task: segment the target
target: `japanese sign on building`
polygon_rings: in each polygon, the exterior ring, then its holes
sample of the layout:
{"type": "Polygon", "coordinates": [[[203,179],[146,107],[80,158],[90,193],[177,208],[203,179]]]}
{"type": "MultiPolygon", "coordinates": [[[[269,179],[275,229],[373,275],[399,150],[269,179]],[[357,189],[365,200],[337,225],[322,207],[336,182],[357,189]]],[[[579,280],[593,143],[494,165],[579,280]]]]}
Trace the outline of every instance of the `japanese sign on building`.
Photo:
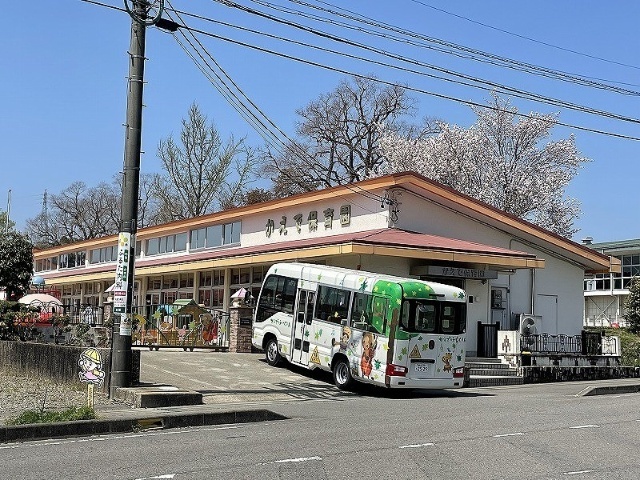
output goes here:
{"type": "Polygon", "coordinates": [[[428,266],[428,275],[451,277],[485,280],[488,279],[494,279],[498,278],[497,271],[489,270],[454,267],[428,266]]]}
{"type": "MultiPolygon", "coordinates": [[[[278,232],[280,236],[286,236],[288,233],[288,223],[294,223],[291,226],[295,228],[296,233],[300,234],[303,233],[303,225],[304,213],[298,213],[292,217],[294,222],[289,221],[287,216],[281,216],[279,224],[278,232]]],[[[315,232],[319,229],[318,213],[317,209],[309,212],[306,218],[307,222],[307,232],[315,232]]],[[[334,208],[327,208],[322,211],[322,220],[321,225],[323,225],[325,230],[333,229],[334,212],[334,208]]],[[[340,214],[339,220],[341,226],[349,226],[351,219],[351,205],[342,205],[339,210],[340,214]]],[[[268,218],[265,227],[265,233],[266,237],[270,238],[276,230],[276,224],[274,219],[268,218]]]]}

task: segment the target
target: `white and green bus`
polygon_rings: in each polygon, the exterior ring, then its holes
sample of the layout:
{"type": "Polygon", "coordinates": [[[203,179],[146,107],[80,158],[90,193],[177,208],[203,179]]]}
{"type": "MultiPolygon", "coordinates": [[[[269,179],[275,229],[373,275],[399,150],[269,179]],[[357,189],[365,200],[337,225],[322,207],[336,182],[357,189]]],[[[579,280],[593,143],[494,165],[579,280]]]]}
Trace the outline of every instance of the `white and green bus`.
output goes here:
{"type": "Polygon", "coordinates": [[[275,365],[283,360],[311,369],[320,368],[331,372],[338,388],[347,389],[356,381],[394,388],[418,388],[433,389],[462,387],[464,374],[466,315],[466,295],[462,289],[437,283],[334,267],[299,263],[282,263],[271,266],[265,278],[255,308],[252,337],[253,346],[264,350],[268,364],[275,365]]]}

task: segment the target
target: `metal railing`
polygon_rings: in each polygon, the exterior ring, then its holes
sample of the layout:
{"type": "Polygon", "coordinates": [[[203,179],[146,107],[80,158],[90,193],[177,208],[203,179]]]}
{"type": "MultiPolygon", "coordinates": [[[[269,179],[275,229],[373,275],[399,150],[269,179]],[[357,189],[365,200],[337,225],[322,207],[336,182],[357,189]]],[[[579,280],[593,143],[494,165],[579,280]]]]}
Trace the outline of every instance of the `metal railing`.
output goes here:
{"type": "Polygon", "coordinates": [[[134,308],[135,318],[131,344],[139,346],[143,345],[158,349],[163,346],[176,347],[182,347],[186,350],[198,347],[228,347],[230,327],[229,313],[219,310],[206,308],[196,314],[182,315],[165,305],[147,306],[134,308]]]}
{"type": "Polygon", "coordinates": [[[520,349],[531,353],[548,354],[597,355],[619,355],[618,348],[619,344],[615,337],[604,336],[597,332],[584,332],[580,335],[568,335],[562,334],[554,335],[548,334],[520,335],[520,349]]]}

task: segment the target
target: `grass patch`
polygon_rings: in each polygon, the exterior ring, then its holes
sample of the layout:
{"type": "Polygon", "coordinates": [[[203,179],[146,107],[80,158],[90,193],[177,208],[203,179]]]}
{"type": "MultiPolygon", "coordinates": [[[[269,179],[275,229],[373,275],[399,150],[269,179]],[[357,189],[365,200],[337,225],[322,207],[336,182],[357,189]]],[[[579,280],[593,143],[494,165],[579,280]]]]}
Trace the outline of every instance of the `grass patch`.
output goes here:
{"type": "Polygon", "coordinates": [[[7,425],[22,425],[40,423],[50,423],[71,421],[78,420],[86,420],[95,419],[96,417],[95,411],[91,408],[87,406],[81,407],[71,407],[63,411],[50,411],[50,412],[30,410],[24,412],[15,418],[7,420],[7,425]]]}

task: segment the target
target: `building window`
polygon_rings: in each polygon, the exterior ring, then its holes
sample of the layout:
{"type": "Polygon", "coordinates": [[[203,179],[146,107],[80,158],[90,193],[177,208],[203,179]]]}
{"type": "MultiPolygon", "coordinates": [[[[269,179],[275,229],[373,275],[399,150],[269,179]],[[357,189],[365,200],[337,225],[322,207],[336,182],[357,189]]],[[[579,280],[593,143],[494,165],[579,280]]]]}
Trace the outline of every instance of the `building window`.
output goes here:
{"type": "Polygon", "coordinates": [[[105,247],[94,249],[89,252],[89,263],[92,264],[105,263],[112,262],[117,260],[117,252],[118,250],[116,246],[108,246],[110,247],[105,247]]]}
{"type": "Polygon", "coordinates": [[[76,252],[65,254],[59,255],[58,260],[58,265],[62,268],[71,268],[80,267],[85,265],[85,261],[86,255],[84,251],[76,252]]]}
{"type": "Polygon", "coordinates": [[[145,255],[149,256],[154,255],[186,251],[187,236],[186,232],[178,234],[148,239],[146,245],[145,255]]]}
{"type": "Polygon", "coordinates": [[[241,222],[235,222],[231,223],[215,225],[190,231],[190,249],[195,250],[205,248],[211,248],[240,243],[241,222]]]}

